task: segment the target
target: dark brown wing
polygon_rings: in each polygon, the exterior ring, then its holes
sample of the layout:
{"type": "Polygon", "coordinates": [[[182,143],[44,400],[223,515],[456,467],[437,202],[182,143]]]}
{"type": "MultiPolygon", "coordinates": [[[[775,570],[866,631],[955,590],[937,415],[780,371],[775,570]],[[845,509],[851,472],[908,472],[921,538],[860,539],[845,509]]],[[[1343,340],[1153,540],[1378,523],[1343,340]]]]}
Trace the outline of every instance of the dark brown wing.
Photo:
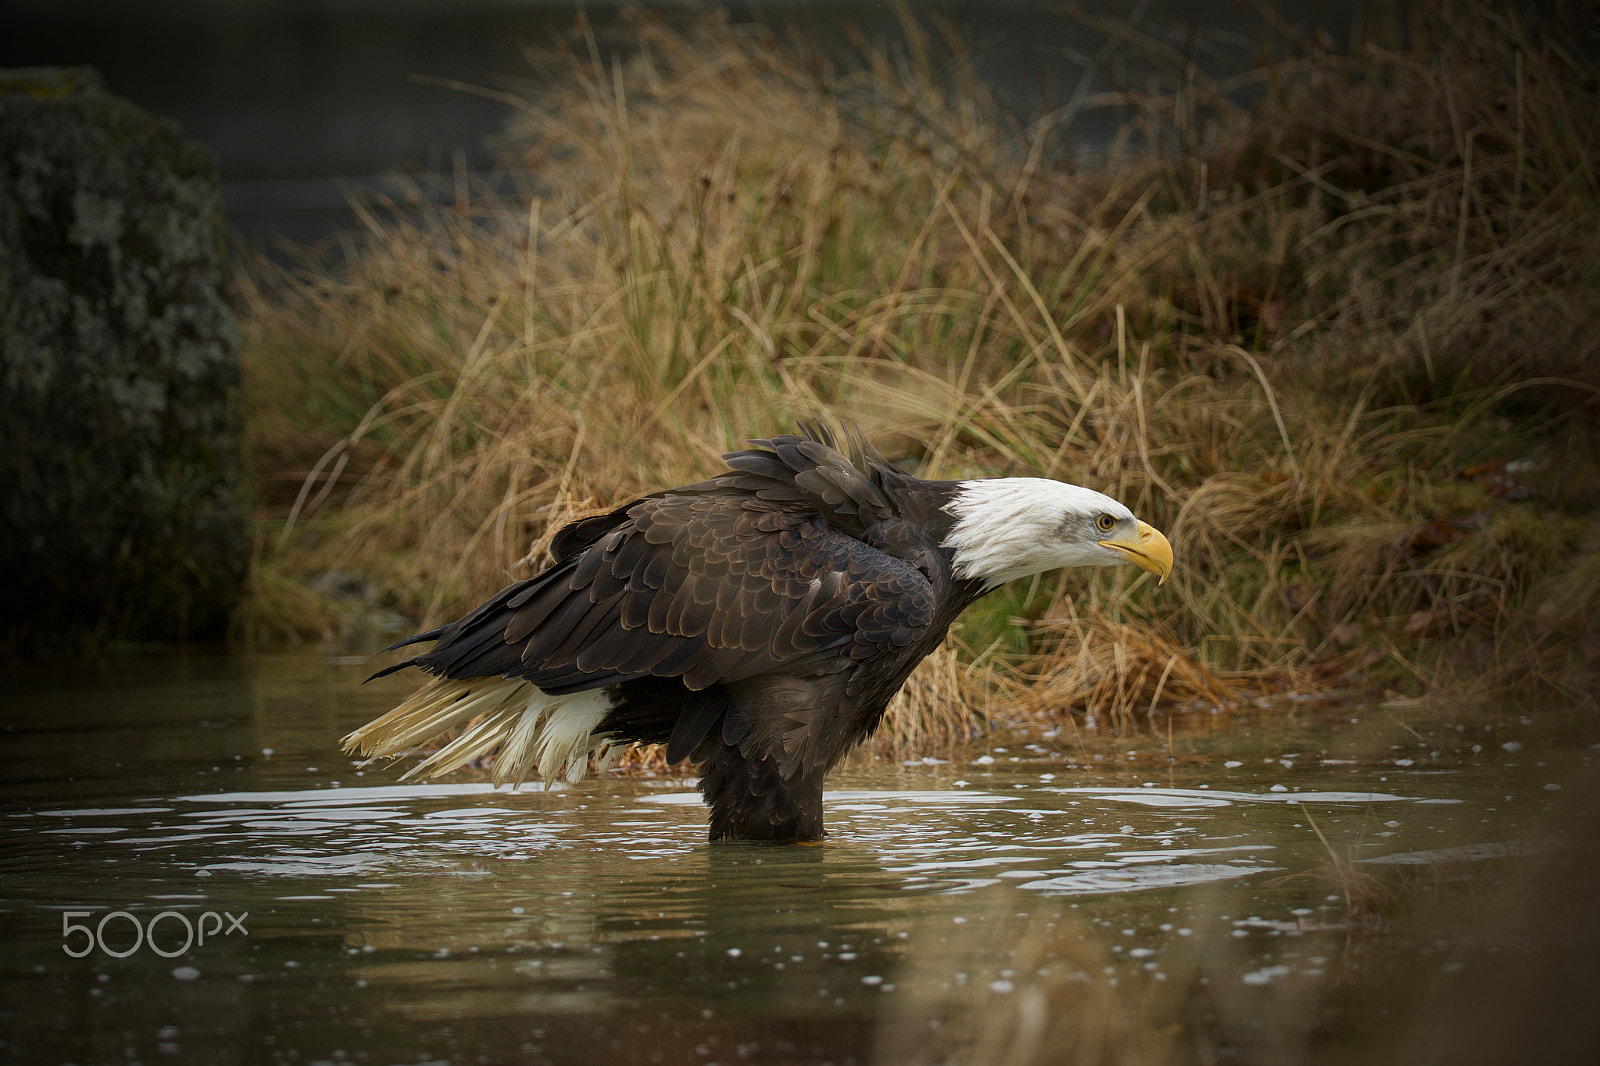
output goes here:
{"type": "Polygon", "coordinates": [[[909,646],[924,634],[934,615],[934,590],[917,569],[807,515],[743,495],[663,493],[639,500],[619,512],[610,530],[537,577],[507,588],[463,620],[436,633],[438,645],[412,662],[447,677],[517,676],[555,693],[594,688],[648,676],[678,677],[693,691],[779,669],[832,672],[825,664],[837,658],[837,669],[909,646]]]}
{"type": "Polygon", "coordinates": [[[518,676],[556,694],[658,678],[678,679],[695,695],[679,705],[666,741],[673,755],[687,755],[721,722],[720,739],[755,757],[779,759],[786,775],[797,766],[827,763],[872,723],[855,721],[864,707],[872,718],[922,653],[939,604],[931,579],[898,552],[891,554],[875,546],[919,541],[890,504],[881,481],[888,464],[857,437],[847,458],[826,433],[813,429],[807,437],[781,436],[726,457],[731,471],[707,482],[646,496],[611,512],[574,523],[558,533],[552,545],[553,565],[532,579],[505,588],[462,620],[406,641],[437,640],[434,649],[405,663],[453,678],[518,676]]]}

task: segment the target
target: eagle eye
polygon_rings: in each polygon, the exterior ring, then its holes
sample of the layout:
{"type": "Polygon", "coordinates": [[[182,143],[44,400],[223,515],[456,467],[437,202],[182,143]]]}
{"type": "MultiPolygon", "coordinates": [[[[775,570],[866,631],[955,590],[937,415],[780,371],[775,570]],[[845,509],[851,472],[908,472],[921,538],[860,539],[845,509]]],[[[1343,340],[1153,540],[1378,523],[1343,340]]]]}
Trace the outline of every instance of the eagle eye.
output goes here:
{"type": "Polygon", "coordinates": [[[1096,520],[1096,524],[1099,530],[1103,532],[1109,532],[1115,528],[1116,524],[1116,519],[1109,514],[1101,513],[1096,520]]]}

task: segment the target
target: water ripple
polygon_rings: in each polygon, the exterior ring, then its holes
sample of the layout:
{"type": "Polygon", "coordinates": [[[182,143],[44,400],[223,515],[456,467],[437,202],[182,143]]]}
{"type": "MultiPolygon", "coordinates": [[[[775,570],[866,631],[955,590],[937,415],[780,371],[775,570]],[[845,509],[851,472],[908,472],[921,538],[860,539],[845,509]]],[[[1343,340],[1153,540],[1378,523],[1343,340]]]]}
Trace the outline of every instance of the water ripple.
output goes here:
{"type": "MultiPolygon", "coordinates": [[[[317,882],[402,870],[469,871],[462,862],[530,860],[562,855],[658,864],[703,848],[704,818],[698,793],[679,789],[630,795],[603,791],[579,794],[563,786],[518,792],[471,783],[214,793],[151,800],[144,805],[35,811],[33,836],[87,857],[135,852],[201,876],[222,873],[317,882]]],[[[1421,803],[1417,798],[1376,791],[1240,791],[1144,787],[1054,787],[1038,784],[1004,794],[980,789],[838,790],[825,794],[834,852],[859,856],[904,891],[966,892],[1002,883],[1038,892],[1085,895],[1164,888],[1245,877],[1284,868],[1274,834],[1244,818],[1251,808],[1421,803]]],[[[1392,863],[1451,861],[1453,854],[1420,852],[1366,860],[1392,863]]]]}

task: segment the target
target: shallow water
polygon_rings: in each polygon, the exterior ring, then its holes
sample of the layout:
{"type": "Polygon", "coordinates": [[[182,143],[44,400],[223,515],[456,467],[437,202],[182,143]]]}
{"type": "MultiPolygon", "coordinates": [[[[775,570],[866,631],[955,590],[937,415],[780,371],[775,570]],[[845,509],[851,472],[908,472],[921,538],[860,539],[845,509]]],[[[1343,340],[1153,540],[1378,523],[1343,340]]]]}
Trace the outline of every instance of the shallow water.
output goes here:
{"type": "Polygon", "coordinates": [[[133,668],[15,685],[6,710],[1,782],[4,1055],[12,1062],[827,1062],[1084,1060],[1077,1039],[1090,1030],[1124,1062],[1150,1049],[1180,1061],[1396,1061],[1416,1046],[1484,1054],[1556,1032],[1555,1059],[1596,1046],[1590,1011],[1595,940],[1594,737],[1582,718],[1551,727],[1522,711],[1455,724],[1447,707],[1280,708],[1195,722],[1172,737],[1144,735],[1115,748],[1056,735],[997,741],[958,760],[856,761],[831,781],[825,846],[780,848],[705,844],[705,817],[690,780],[601,778],[570,787],[497,790],[470,778],[417,786],[339,755],[338,737],[388,706],[407,683],[360,684],[366,662],[302,656],[164,658],[133,668]],[[1473,997],[1491,993],[1500,1007],[1485,1015],[1473,997]]]}

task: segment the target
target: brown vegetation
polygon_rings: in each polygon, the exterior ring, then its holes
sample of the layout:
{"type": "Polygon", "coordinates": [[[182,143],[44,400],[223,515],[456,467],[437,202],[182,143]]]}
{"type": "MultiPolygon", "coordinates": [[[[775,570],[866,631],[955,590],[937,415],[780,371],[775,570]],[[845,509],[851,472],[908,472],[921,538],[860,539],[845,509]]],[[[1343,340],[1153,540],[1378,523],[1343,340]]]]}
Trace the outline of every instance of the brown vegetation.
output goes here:
{"type": "MultiPolygon", "coordinates": [[[[302,581],[329,570],[363,573],[388,607],[423,622],[449,615],[537,565],[543,539],[570,517],[717,470],[717,454],[820,410],[859,424],[891,456],[933,476],[1039,474],[1112,493],[1171,537],[1180,565],[1164,589],[1129,572],[1065,573],[996,594],[973,609],[903,698],[887,743],[941,745],[966,735],[969,710],[1046,717],[1086,711],[1121,729],[1159,707],[1223,703],[1243,691],[1354,685],[1430,690],[1460,682],[1582,694],[1600,659],[1600,529],[1593,443],[1600,392],[1600,149],[1593,124],[1600,92],[1558,23],[1532,25],[1514,8],[1423,3],[1396,41],[1362,41],[1346,55],[1286,36],[1278,58],[1209,86],[1176,64],[1166,91],[1119,94],[1128,139],[1091,167],[1060,152],[1047,122],[1015,130],[960,67],[910,82],[882,54],[864,54],[857,74],[825,78],[762,31],[707,19],[684,33],[640,19],[623,60],[579,33],[572,51],[550,57],[560,92],[526,100],[506,151],[543,183],[524,197],[490,196],[463,184],[452,207],[369,204],[340,266],[241,276],[253,446],[265,522],[242,628],[252,634],[328,632],[339,619],[302,581]]],[[[911,25],[913,56],[935,50],[911,25]]]]}

